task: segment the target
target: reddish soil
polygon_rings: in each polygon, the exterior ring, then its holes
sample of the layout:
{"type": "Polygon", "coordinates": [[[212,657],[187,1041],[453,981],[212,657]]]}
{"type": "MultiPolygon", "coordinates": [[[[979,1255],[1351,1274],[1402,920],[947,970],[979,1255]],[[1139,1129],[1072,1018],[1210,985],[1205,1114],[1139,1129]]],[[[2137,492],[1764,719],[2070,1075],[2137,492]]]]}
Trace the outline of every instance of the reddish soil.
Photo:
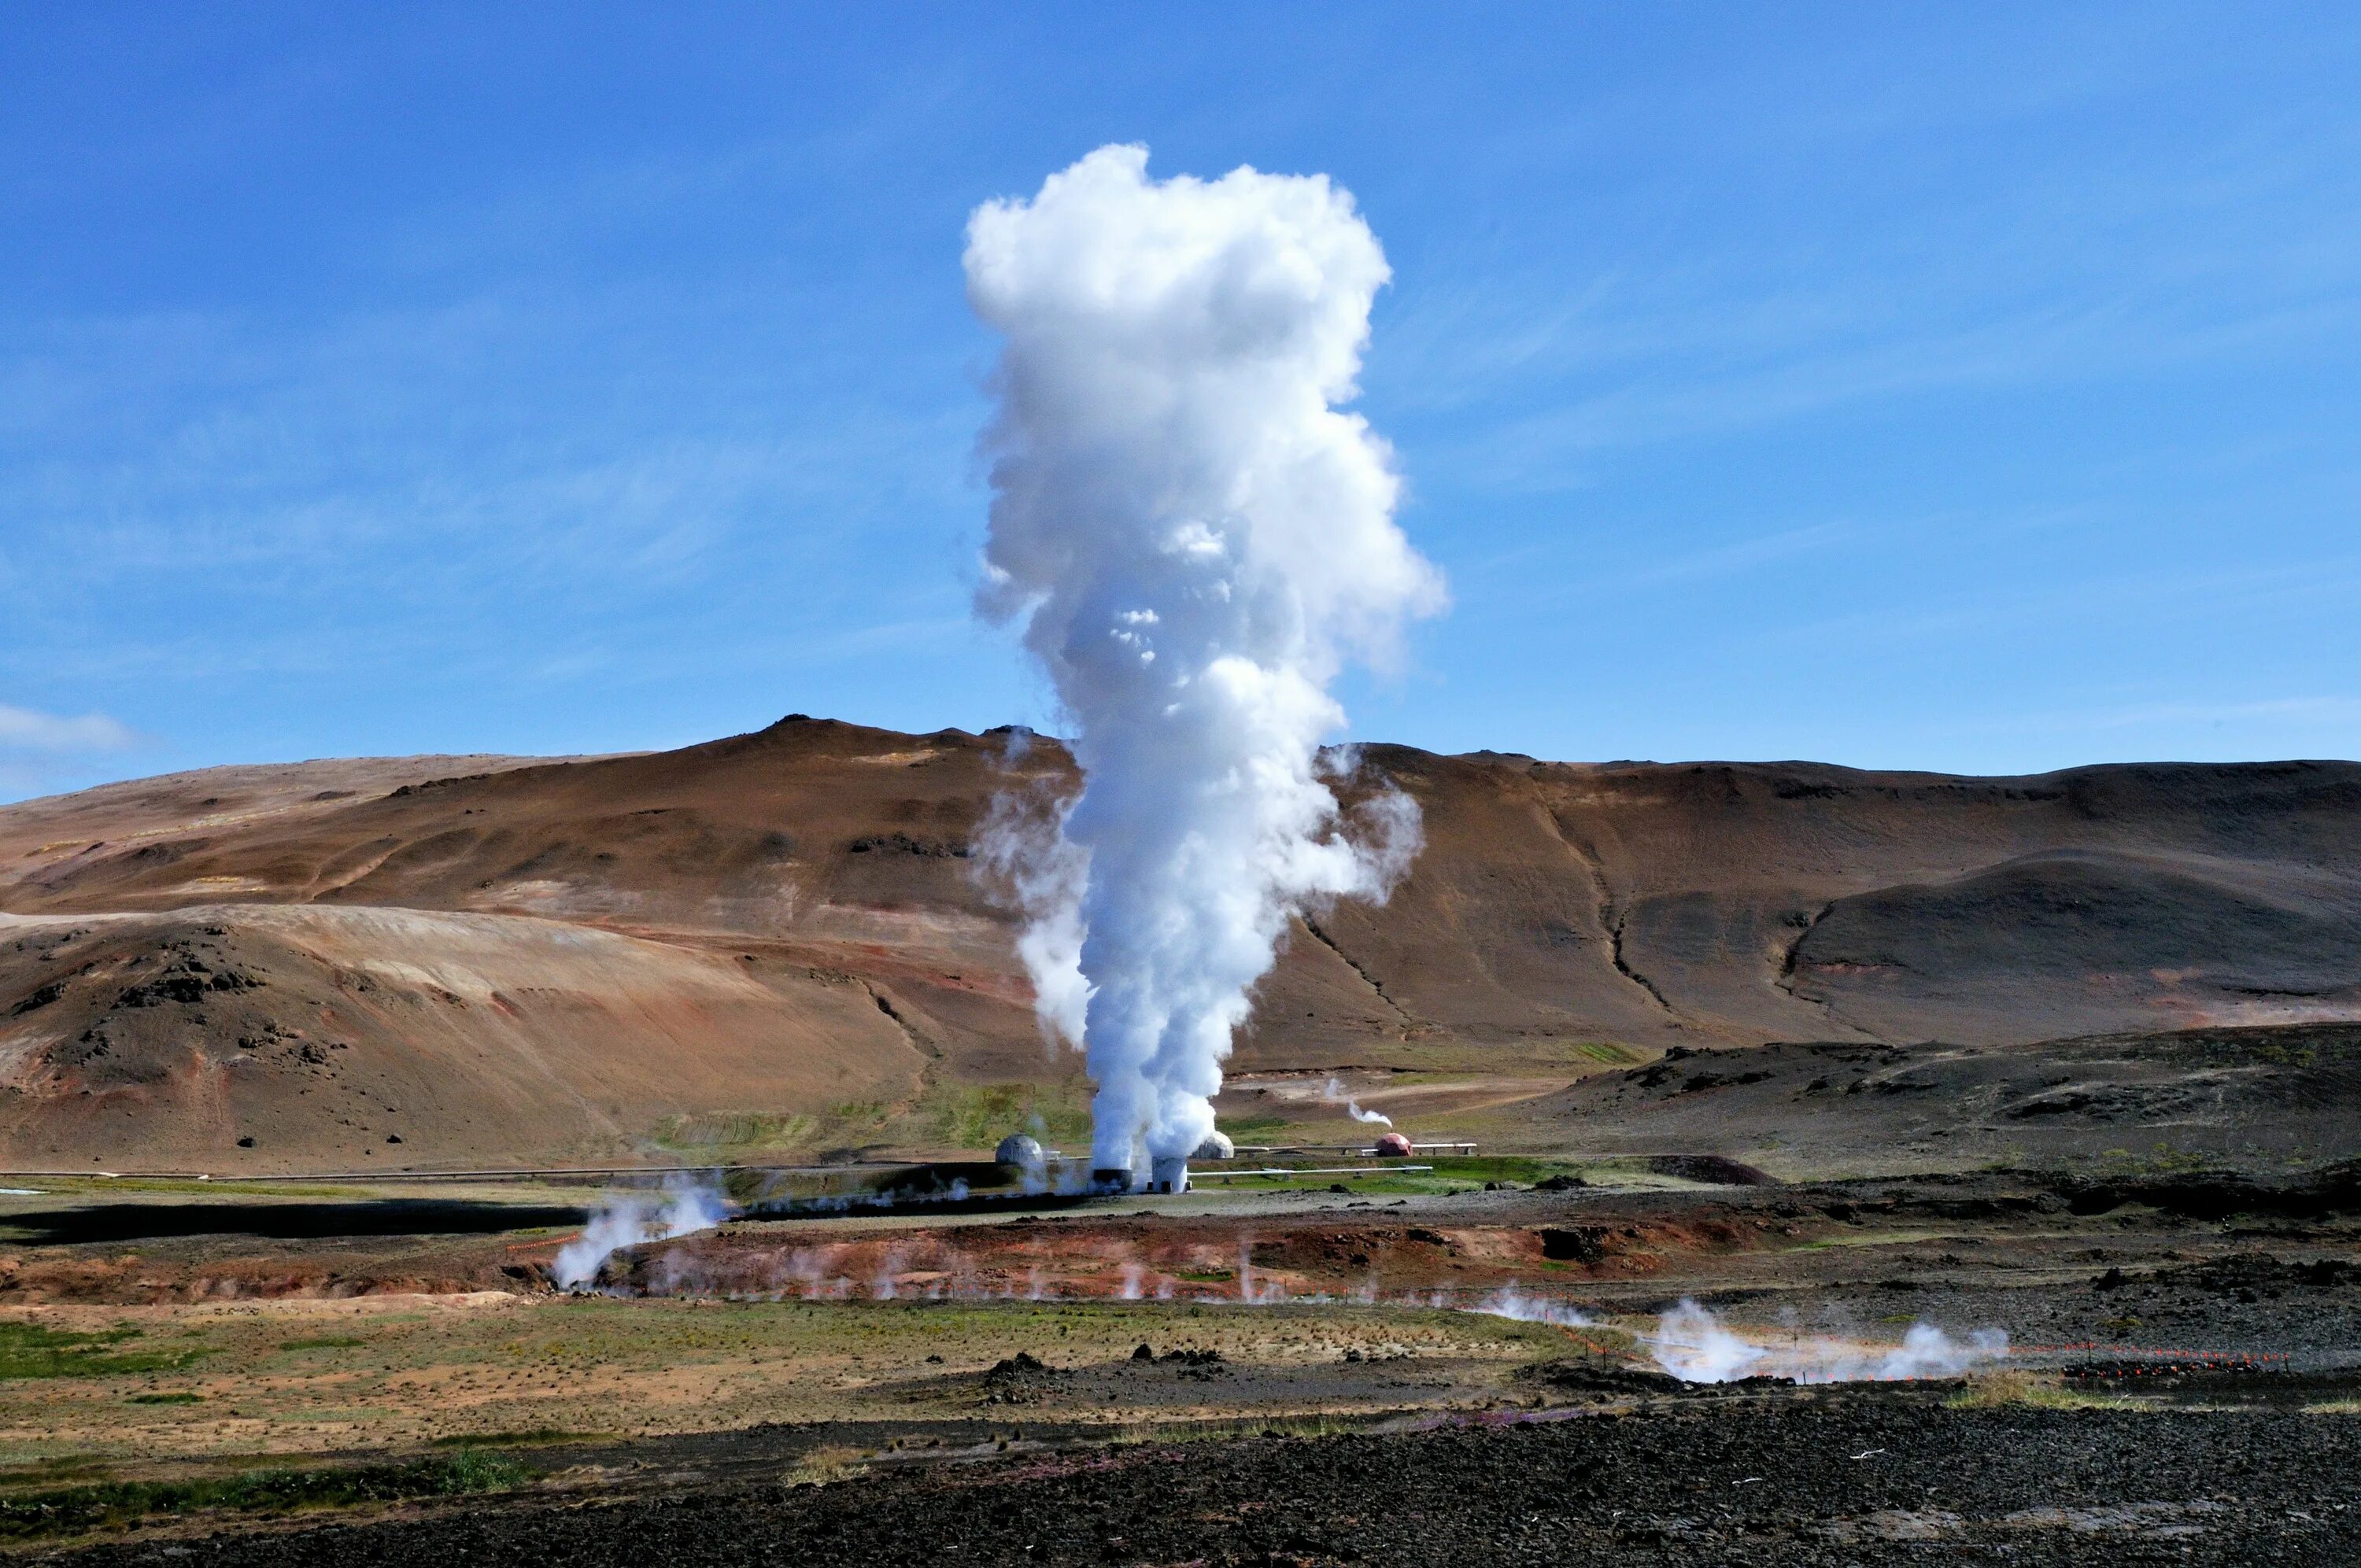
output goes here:
{"type": "MultiPolygon", "coordinates": [[[[631,1157],[671,1136],[859,1143],[861,1106],[884,1122],[962,1087],[1071,1078],[1044,1056],[1011,949],[1012,922],[974,874],[968,841],[986,800],[1013,778],[1062,773],[1063,753],[1045,741],[1011,771],[1005,735],[909,735],[794,718],[761,732],[670,752],[523,765],[510,758],[330,763],[185,774],[1,810],[0,1161],[20,1168],[125,1164],[224,1171],[631,1157]]],[[[2342,762],[2105,767],[2015,780],[1860,773],[1810,764],[1569,764],[1370,746],[1357,789],[1389,782],[1420,800],[1428,848],[1384,908],[1347,905],[1293,934],[1235,1061],[1241,1072],[1442,1069],[1548,1088],[1668,1047],[1751,1047],[1779,1039],[2012,1047],[2059,1036],[2361,1018],[2361,766],[2342,762]]],[[[1544,1146],[1562,1136],[1507,1106],[1484,1135],[1544,1146]]]]}

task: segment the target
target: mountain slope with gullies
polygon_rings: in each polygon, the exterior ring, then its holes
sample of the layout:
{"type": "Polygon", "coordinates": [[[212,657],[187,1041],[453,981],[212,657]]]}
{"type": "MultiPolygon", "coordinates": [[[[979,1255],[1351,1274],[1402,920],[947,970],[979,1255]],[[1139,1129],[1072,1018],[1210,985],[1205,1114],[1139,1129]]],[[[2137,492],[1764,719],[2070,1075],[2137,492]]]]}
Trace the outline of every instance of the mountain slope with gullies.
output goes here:
{"type": "MultiPolygon", "coordinates": [[[[972,838],[994,791],[1070,770],[1054,741],[1013,748],[1009,733],[906,735],[796,716],[759,732],[667,752],[578,759],[409,759],[209,770],[0,808],[0,1152],[7,1165],[284,1169],[961,1146],[1028,1113],[1069,1136],[1084,1085],[1040,1040],[1013,946],[1016,924],[978,875],[972,838]]],[[[1869,773],[1809,763],[1575,764],[1367,746],[1357,789],[1386,780],[1419,799],[1428,843],[1388,905],[1342,905],[1296,927],[1232,1065],[1252,1083],[1329,1073],[1466,1075],[1511,1097],[1673,1047],[1727,1048],[1776,1040],[2012,1046],[2064,1036],[2361,1019],[2361,765],[2338,762],[2103,766],[2022,779],[1869,773]]]]}

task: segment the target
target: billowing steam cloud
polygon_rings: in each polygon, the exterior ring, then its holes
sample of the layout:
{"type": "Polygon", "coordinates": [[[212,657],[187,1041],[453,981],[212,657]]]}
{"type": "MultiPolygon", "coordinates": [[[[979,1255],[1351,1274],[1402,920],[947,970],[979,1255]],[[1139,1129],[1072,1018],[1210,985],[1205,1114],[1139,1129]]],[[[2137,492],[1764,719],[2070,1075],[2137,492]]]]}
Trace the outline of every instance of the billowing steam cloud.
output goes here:
{"type": "Polygon", "coordinates": [[[1391,521],[1400,488],[1386,448],[1362,420],[1334,406],[1353,397],[1373,296],[1389,274],[1380,248],[1346,194],[1322,177],[1279,177],[1243,168],[1215,181],[1148,179],[1145,148],[1104,147],[1048,181],[1034,199],[993,202],[972,214],[964,262],[972,308],[1005,337],[988,450],[993,497],[981,609],[1019,626],[1069,716],[1084,784],[1079,796],[1014,814],[1039,828],[1014,857],[1030,927],[1025,951],[1049,1026],[1085,1047],[1095,1083],[1093,1165],[1171,1173],[1209,1133],[1224,1060],[1291,914],[1345,896],[1383,898],[1416,850],[1418,815],[1406,796],[1383,791],[1346,818],[1323,769],[1321,744],[1345,719],[1326,689],[1346,658],[1384,659],[1406,617],[1440,607],[1440,581],[1391,521]]]}

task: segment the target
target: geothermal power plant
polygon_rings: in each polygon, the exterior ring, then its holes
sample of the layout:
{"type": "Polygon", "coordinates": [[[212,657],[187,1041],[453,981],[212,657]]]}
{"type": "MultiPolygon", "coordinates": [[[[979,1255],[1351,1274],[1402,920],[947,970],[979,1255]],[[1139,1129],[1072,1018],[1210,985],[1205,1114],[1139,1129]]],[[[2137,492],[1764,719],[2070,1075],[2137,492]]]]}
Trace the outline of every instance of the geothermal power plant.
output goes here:
{"type": "Polygon", "coordinates": [[[2350,751],[2350,411],[2354,29],[2336,16],[1949,15],[1349,12],[832,14],[795,7],[717,14],[302,14],[15,15],[0,172],[16,205],[0,310],[0,1542],[42,1564],[807,1563],[1335,1568],[1343,1564],[2356,1563],[2361,1530],[2361,766],[2350,751]]]}

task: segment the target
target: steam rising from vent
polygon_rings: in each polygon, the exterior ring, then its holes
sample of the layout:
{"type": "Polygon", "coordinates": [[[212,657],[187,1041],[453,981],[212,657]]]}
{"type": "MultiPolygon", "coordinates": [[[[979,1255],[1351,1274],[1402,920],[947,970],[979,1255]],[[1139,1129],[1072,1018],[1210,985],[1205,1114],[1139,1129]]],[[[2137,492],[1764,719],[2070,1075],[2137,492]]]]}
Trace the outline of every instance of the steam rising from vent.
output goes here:
{"type": "Polygon", "coordinates": [[[1643,1337],[1660,1367],[1686,1382],[1720,1383],[1757,1375],[1785,1377],[1800,1383],[1952,1377],[2008,1355],[2008,1334],[1998,1329],[1977,1330],[1960,1342],[1928,1322],[1914,1323],[1899,1346],[1878,1347],[1827,1339],[1804,1341],[1787,1345],[1764,1345],[1747,1341],[1727,1328],[1712,1311],[1686,1298],[1661,1317],[1656,1333],[1643,1337]]]}
{"type": "Polygon", "coordinates": [[[1093,1167],[1175,1173],[1212,1130],[1222,1065],[1291,916],[1346,896],[1383,900],[1419,847],[1418,812],[1407,796],[1384,788],[1344,812],[1321,746],[1345,721],[1327,688],[1347,659],[1389,659],[1404,619],[1441,607],[1441,581],[1392,522],[1400,487],[1387,448],[1362,419],[1334,407],[1354,396],[1373,295],[1389,275],[1380,248],[1346,194],[1321,176],[1283,178],[1243,168],[1215,181],[1148,179],[1144,147],[1104,147],[1047,181],[1035,198],[988,203],[971,217],[965,262],[971,304],[1005,339],[994,386],[999,409],[984,440],[994,492],[980,610],[1020,628],[1067,713],[1084,786],[1071,800],[1013,800],[993,817],[984,856],[1012,881],[1027,924],[1022,948],[1047,1029],[1085,1048],[1095,1082],[1093,1167]]]}
{"type": "Polygon", "coordinates": [[[725,1194],[713,1185],[668,1179],[661,1194],[628,1193],[609,1195],[580,1235],[559,1250],[551,1271],[557,1285],[571,1290],[592,1283],[607,1258],[618,1250],[653,1241],[667,1240],[719,1225],[735,1211],[725,1194]]]}
{"type": "Polygon", "coordinates": [[[1571,1304],[1546,1297],[1526,1293],[1514,1281],[1477,1301],[1470,1310],[1488,1315],[1500,1317],[1519,1321],[1545,1323],[1561,1327],[1587,1327],[1593,1320],[1571,1304]]]}
{"type": "Polygon", "coordinates": [[[1327,1081],[1323,1091],[1323,1097],[1328,1102],[1342,1104],[1353,1120],[1367,1124],[1381,1124],[1390,1127],[1392,1124],[1390,1117],[1379,1112],[1363,1109],[1348,1093],[1341,1080],[1333,1076],[1327,1081]]]}

